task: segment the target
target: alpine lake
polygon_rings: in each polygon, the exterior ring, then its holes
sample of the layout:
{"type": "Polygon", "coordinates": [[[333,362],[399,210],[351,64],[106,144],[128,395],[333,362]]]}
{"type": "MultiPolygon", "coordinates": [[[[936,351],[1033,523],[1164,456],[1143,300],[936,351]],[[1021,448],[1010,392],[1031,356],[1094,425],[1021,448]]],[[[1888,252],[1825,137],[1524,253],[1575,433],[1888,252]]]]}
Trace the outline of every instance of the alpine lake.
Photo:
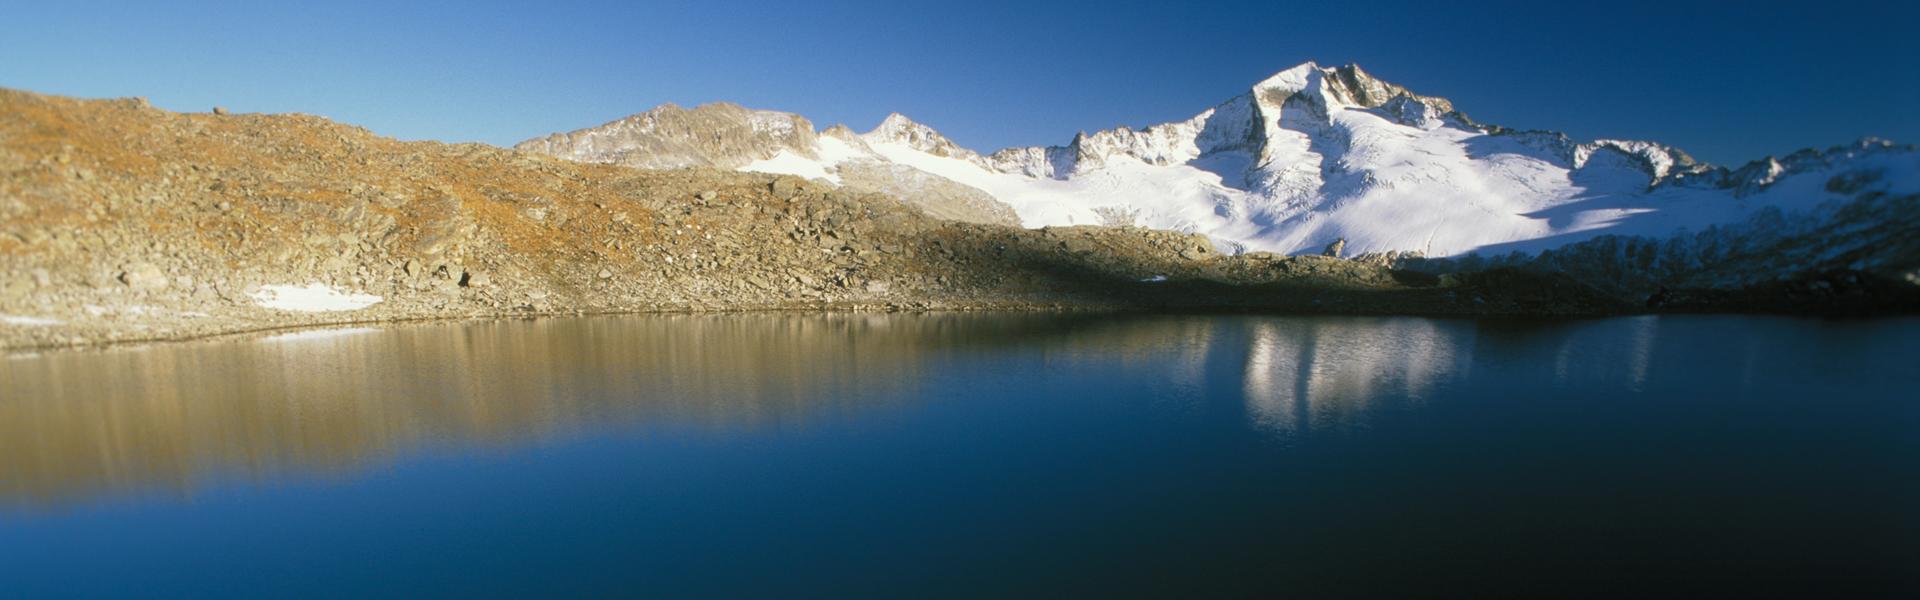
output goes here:
{"type": "Polygon", "coordinates": [[[1436,596],[1837,591],[1912,598],[1920,586],[1920,319],[1833,320],[1739,316],[1532,320],[1185,315],[928,314],[605,316],[383,325],[0,357],[0,595],[13,597],[296,596],[998,597],[1007,596],[1436,596]]]}

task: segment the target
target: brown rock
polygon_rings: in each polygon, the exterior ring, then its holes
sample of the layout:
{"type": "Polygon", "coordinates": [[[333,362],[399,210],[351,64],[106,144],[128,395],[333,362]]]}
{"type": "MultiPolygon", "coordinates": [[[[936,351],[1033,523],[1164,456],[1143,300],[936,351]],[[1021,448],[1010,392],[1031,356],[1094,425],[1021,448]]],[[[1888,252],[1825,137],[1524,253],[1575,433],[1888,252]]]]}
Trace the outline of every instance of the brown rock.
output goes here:
{"type": "Polygon", "coordinates": [[[776,179],[770,184],[769,189],[770,193],[777,199],[782,200],[789,200],[799,193],[799,185],[789,178],[782,177],[776,179]]]}

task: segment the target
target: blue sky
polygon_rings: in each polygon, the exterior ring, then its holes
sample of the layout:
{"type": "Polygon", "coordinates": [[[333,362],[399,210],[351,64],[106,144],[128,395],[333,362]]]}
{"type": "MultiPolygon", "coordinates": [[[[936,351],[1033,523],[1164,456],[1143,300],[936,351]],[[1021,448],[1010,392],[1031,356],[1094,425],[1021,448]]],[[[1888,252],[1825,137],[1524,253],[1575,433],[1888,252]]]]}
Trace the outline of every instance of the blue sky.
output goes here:
{"type": "Polygon", "coordinates": [[[504,143],[597,124],[667,102],[689,105],[721,100],[800,113],[823,127],[841,121],[864,131],[892,111],[902,112],[977,150],[1067,142],[1074,132],[1183,119],[1238,93],[1268,74],[1308,60],[1329,64],[1357,63],[1384,79],[1447,98],[1481,122],[1568,132],[1578,138],[1609,137],[1668,141],[1712,162],[1731,163],[1874,135],[1920,144],[1920,47],[1911,40],[1920,12],[1911,2],[1688,3],[1615,1],[1587,3],[1313,2],[1132,3],[956,2],[510,2],[110,3],[3,1],[0,23],[0,86],[87,97],[144,96],[165,109],[312,112],[398,138],[504,143]]]}

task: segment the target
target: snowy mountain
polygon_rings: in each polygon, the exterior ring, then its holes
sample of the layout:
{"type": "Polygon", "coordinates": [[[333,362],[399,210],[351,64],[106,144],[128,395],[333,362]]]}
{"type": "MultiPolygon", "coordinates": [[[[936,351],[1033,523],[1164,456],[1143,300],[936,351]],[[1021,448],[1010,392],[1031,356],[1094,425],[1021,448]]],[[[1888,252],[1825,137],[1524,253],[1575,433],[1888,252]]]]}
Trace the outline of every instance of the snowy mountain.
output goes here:
{"type": "Polygon", "coordinates": [[[1227,250],[1314,254],[1341,239],[1346,253],[1409,252],[1430,255],[1536,253],[1608,235],[1666,239],[1767,218],[1832,219],[1839,206],[1859,201],[1898,202],[1910,213],[1920,188],[1920,150],[1877,141],[1762,160],[1731,170],[1700,163],[1678,149],[1651,142],[1608,140],[1580,142],[1555,132],[1523,131],[1476,123],[1443,98],[1423,96],[1349,66],[1325,68],[1309,62],[1279,73],[1186,121],[1078,134],[1065,146],[1011,148],[983,155],[958,145],[932,128],[895,113],[864,135],[840,126],[816,133],[807,121],[791,114],[712,104],[690,110],[669,106],[590,129],[525,142],[516,147],[577,160],[648,167],[703,166],[792,174],[852,187],[894,193],[972,221],[1005,220],[994,204],[1005,204],[1025,227],[1086,224],[1132,225],[1206,234],[1227,250]]]}

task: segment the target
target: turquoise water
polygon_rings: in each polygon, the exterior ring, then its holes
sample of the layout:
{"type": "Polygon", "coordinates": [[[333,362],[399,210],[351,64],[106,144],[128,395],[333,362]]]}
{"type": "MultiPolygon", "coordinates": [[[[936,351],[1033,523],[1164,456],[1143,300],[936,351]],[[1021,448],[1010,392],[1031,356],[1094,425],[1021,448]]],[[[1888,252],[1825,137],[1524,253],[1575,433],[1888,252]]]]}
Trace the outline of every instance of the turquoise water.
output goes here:
{"type": "Polygon", "coordinates": [[[1825,321],[1746,317],[1652,317],[1575,321],[1486,321],[1397,318],[1055,315],[618,316],[414,325],[89,352],[10,356],[0,361],[0,587],[6,596],[212,596],[625,595],[669,596],[1296,595],[1793,591],[1915,595],[1920,580],[1920,320],[1825,321]]]}

